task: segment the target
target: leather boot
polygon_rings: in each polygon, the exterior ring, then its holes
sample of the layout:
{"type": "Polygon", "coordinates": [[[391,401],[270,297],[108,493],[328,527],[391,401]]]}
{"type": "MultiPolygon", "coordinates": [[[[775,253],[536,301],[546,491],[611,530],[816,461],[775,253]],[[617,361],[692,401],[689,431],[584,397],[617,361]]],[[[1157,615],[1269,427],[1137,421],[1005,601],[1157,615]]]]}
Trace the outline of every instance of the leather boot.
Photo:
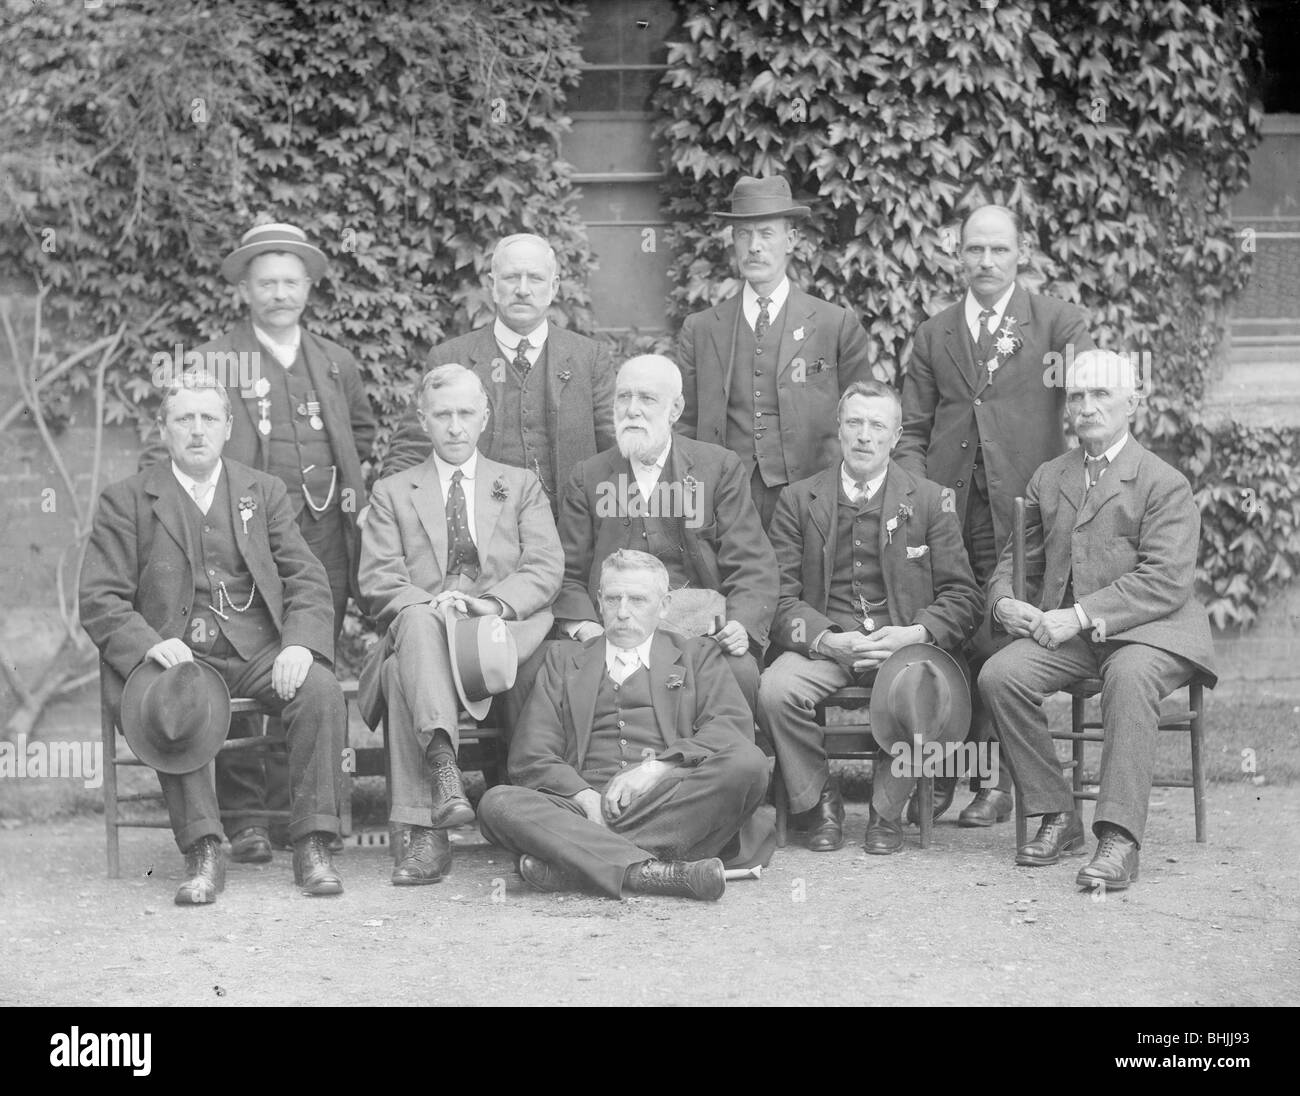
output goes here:
{"type": "Polygon", "coordinates": [[[461,774],[454,760],[445,754],[438,754],[431,759],[433,769],[432,792],[432,823],[434,828],[442,829],[471,824],[475,821],[475,814],[464,793],[461,774]]]}
{"type": "Polygon", "coordinates": [[[721,859],[713,858],[694,862],[649,860],[632,866],[627,873],[626,886],[632,893],[659,894],[709,901],[720,899],[725,889],[725,875],[721,859]]]}
{"type": "Polygon", "coordinates": [[[272,861],[272,848],[268,831],[261,827],[246,827],[230,837],[231,851],[231,860],[237,863],[266,863],[272,861]]]}
{"type": "Polygon", "coordinates": [[[518,866],[519,874],[529,886],[536,890],[553,893],[578,889],[578,884],[567,872],[537,857],[528,854],[524,854],[519,857],[518,866]]]}
{"type": "MultiPolygon", "coordinates": [[[[934,777],[932,820],[938,820],[949,808],[953,802],[957,777],[934,777]]],[[[919,826],[920,822],[919,789],[910,796],[907,804],[906,817],[909,824],[919,826]]]]}
{"type": "Polygon", "coordinates": [[[838,784],[832,779],[828,779],[817,804],[809,813],[810,820],[808,836],[808,847],[811,851],[826,852],[838,850],[844,844],[843,827],[845,812],[838,784]]]}
{"type": "Polygon", "coordinates": [[[185,853],[187,878],[177,890],[174,900],[176,905],[192,905],[209,904],[215,902],[217,894],[224,890],[226,873],[225,862],[219,838],[210,835],[197,839],[185,853]]]}
{"type": "Polygon", "coordinates": [[[994,788],[979,789],[972,801],[958,816],[958,825],[967,828],[986,827],[1007,821],[1010,817],[1013,805],[1012,795],[994,788]]]}
{"type": "Polygon", "coordinates": [[[452,856],[448,836],[444,830],[412,825],[408,827],[409,835],[402,855],[391,876],[391,883],[402,886],[424,885],[438,882],[450,871],[452,856]]]}
{"type": "Polygon", "coordinates": [[[1072,811],[1044,814],[1036,837],[1017,850],[1016,863],[1022,866],[1044,866],[1057,863],[1062,855],[1082,855],[1085,838],[1082,822],[1077,813],[1072,811]]]}
{"type": "Polygon", "coordinates": [[[879,855],[887,855],[901,851],[904,842],[901,819],[889,820],[877,813],[875,809],[871,808],[864,843],[864,849],[868,854],[879,855]]]}
{"type": "Polygon", "coordinates": [[[1100,826],[1099,843],[1092,861],[1079,872],[1076,881],[1077,885],[1087,889],[1122,890],[1138,880],[1139,870],[1139,845],[1130,835],[1119,827],[1103,822],[1100,826]]]}
{"type": "Polygon", "coordinates": [[[341,894],[343,889],[341,878],[332,865],[329,848],[332,835],[320,832],[313,832],[295,842],[293,855],[294,881],[309,896],[324,896],[341,894]]]}

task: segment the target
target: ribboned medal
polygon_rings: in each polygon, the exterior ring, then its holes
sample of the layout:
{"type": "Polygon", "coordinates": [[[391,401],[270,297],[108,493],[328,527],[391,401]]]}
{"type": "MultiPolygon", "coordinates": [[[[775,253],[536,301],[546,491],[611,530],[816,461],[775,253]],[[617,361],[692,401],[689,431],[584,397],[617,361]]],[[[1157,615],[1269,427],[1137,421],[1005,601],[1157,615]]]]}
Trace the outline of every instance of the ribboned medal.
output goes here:
{"type": "Polygon", "coordinates": [[[306,404],[306,410],[309,417],[309,423],[313,429],[319,431],[323,429],[323,422],[320,416],[321,406],[320,402],[315,398],[316,394],[314,390],[310,390],[306,404]]]}

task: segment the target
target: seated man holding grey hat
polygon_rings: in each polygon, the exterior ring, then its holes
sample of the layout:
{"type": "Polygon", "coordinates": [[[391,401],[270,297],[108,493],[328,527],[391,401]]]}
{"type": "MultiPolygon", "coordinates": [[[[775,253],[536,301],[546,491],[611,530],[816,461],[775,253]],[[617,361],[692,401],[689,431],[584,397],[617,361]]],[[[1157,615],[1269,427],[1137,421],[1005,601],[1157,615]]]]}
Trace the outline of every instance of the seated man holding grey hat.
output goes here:
{"type": "Polygon", "coordinates": [[[583,644],[559,642],[549,648],[510,748],[510,784],[488,789],[480,804],[479,818],[482,835],[518,855],[518,871],[528,885],[542,891],[593,889],[618,899],[626,892],[715,900],[725,891],[725,864],[738,868],[766,864],[775,846],[771,818],[755,816],[768,785],[768,763],[752,740],[752,714],[714,640],[662,631],[671,598],[667,568],[653,554],[620,548],[603,558],[598,592],[605,630],[583,644]]]}
{"type": "Polygon", "coordinates": [[[424,462],[377,482],[362,539],[359,581],[364,603],[383,631],[380,642],[371,650],[359,682],[358,708],[373,729],[387,710],[392,785],[390,822],[400,827],[394,885],[437,883],[452,867],[447,829],[475,821],[457,766],[459,709],[462,705],[475,719],[485,716],[493,694],[513,684],[517,660],[529,658],[553,626],[550,606],[561,585],[564,560],[547,496],[534,472],[492,461],[475,448],[489,416],[488,396],[477,373],[458,364],[444,364],[426,372],[417,393],[419,416],[434,448],[424,462]]]}
{"type": "Polygon", "coordinates": [[[341,894],[342,883],[331,863],[329,845],[339,831],[338,796],[347,717],[341,688],[329,668],[334,653],[334,622],[326,571],[299,531],[282,481],[221,456],[233,427],[227,388],[204,374],[186,375],[166,390],[158,414],[170,458],[106,489],[100,498],[80,578],[80,617],[106,665],[110,702],[124,677],[119,724],[138,757],[156,768],[177,844],[185,855],[187,877],[175,896],[177,904],[211,904],[225,883],[221,820],[210,765],[228,731],[230,693],[252,697],[282,719],[288,741],[294,879],[308,895],[341,894]]]}
{"type": "MultiPolygon", "coordinates": [[[[814,717],[817,704],[844,686],[872,684],[891,655],[903,651],[907,662],[929,662],[931,672],[908,671],[899,689],[873,690],[873,722],[882,702],[897,713],[900,722],[915,723],[918,711],[945,712],[943,736],[970,711],[970,688],[946,652],[955,652],[973,635],[981,619],[983,597],[973,578],[950,492],[897,466],[889,457],[901,434],[901,403],[895,389],[878,381],[852,383],[838,402],[840,462],[782,491],[770,531],[780,570],[780,596],[773,630],[774,642],[786,651],[761,675],[758,721],[773,741],[793,813],[801,815],[812,851],[832,851],[842,847],[844,810],[838,787],[830,775],[822,728],[814,717]],[[898,710],[903,688],[938,688],[941,693],[921,698],[911,716],[898,710]]],[[[877,763],[865,847],[868,853],[889,854],[903,847],[901,812],[913,784],[914,766],[877,763]]]]}
{"type": "Polygon", "coordinates": [[[765,178],[741,177],[730,194],[730,211],[715,214],[731,225],[732,248],[743,286],[740,292],[717,305],[686,317],[679,334],[676,360],[683,378],[684,409],[677,429],[689,437],[731,449],[739,456],[764,528],[769,528],[781,488],[820,471],[838,458],[833,427],[836,400],[853,381],[871,379],[866,334],[856,316],[846,308],[814,297],[790,282],[786,270],[798,238],[797,224],[811,214],[810,207],[794,202],[788,181],[777,176],[765,178]]]}

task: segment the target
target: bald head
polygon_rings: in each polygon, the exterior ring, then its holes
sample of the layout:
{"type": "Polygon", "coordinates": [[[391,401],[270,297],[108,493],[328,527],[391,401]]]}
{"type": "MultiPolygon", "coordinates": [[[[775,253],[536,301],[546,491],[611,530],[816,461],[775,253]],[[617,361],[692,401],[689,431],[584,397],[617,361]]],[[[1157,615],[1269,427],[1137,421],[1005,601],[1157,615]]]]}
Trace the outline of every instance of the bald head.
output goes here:
{"type": "Polygon", "coordinates": [[[614,410],[617,442],[621,453],[630,460],[655,461],[669,443],[673,425],[680,416],[684,407],[681,375],[677,366],[667,357],[660,355],[641,355],[624,362],[616,377],[614,410]]]}
{"type": "Polygon", "coordinates": [[[1025,258],[1017,215],[1003,206],[987,205],[972,212],[963,223],[960,256],[964,277],[971,292],[984,308],[993,307],[1009,290],[1014,283],[1019,265],[1025,258]]]}

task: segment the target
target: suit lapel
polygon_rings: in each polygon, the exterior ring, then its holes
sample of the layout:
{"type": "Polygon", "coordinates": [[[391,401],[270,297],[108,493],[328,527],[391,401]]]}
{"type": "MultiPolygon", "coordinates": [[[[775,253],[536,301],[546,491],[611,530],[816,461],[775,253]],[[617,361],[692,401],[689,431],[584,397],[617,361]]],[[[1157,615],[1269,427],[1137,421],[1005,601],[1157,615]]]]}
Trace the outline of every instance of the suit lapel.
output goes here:
{"type": "Polygon", "coordinates": [[[448,552],[448,545],[446,525],[446,512],[436,466],[431,455],[423,464],[407,473],[411,478],[411,500],[417,515],[432,543],[435,565],[441,575],[445,570],[448,552]]]}
{"type": "Polygon", "coordinates": [[[573,656],[573,672],[567,675],[564,686],[568,709],[572,716],[577,746],[577,771],[582,770],[589,747],[597,696],[601,683],[601,676],[605,671],[607,640],[602,637],[587,647],[580,648],[573,656]]]}
{"type": "MultiPolygon", "coordinates": [[[[1013,384],[1020,379],[1012,376],[1021,363],[1021,353],[1028,338],[1028,333],[1032,328],[1028,294],[1021,286],[1016,285],[994,336],[1011,321],[1011,331],[1020,337],[1021,348],[1006,359],[996,372],[997,377],[1007,376],[1013,384]]],[[[978,396],[990,385],[988,370],[982,363],[975,362],[973,351],[970,357],[976,368],[975,392],[978,396]]]]}
{"type": "Polygon", "coordinates": [[[677,716],[681,686],[670,688],[669,681],[673,678],[684,680],[680,670],[681,650],[665,636],[657,631],[650,647],[650,687],[653,707],[658,725],[668,747],[680,737],[677,725],[677,716]]]}
{"type": "Polygon", "coordinates": [[[345,439],[350,438],[350,421],[344,418],[343,409],[346,405],[345,401],[329,397],[337,394],[337,365],[329,359],[315,337],[303,329],[301,343],[301,352],[311,384],[321,408],[320,414],[325,427],[325,432],[337,454],[347,443],[345,439]]]}
{"type": "Polygon", "coordinates": [[[504,502],[493,497],[493,485],[499,477],[504,468],[480,454],[478,459],[474,484],[476,545],[478,549],[481,562],[485,561],[490,550],[497,525],[502,513],[504,502]]]}
{"type": "Polygon", "coordinates": [[[905,560],[906,533],[905,524],[910,518],[899,517],[900,508],[905,505],[912,509],[913,484],[907,473],[890,461],[882,488],[882,503],[878,547],[884,584],[891,611],[903,609],[905,594],[902,588],[901,560],[905,560]],[[891,538],[887,529],[888,522],[897,518],[897,525],[891,538]]]}
{"type": "MultiPolygon", "coordinates": [[[[710,325],[710,335],[717,355],[722,367],[722,397],[724,405],[729,401],[730,385],[738,336],[739,325],[742,321],[741,294],[737,294],[717,306],[715,310],[715,322],[710,325]]],[[[725,409],[722,415],[725,421],[725,409]]]]}
{"type": "MultiPolygon", "coordinates": [[[[782,336],[777,359],[777,376],[792,363],[814,332],[815,313],[808,295],[801,290],[791,285],[784,308],[782,336]],[[794,336],[796,331],[801,332],[801,338],[796,340],[794,336]]],[[[805,362],[805,370],[813,363],[805,362]]]]}
{"type": "Polygon", "coordinates": [[[1067,474],[1083,497],[1075,521],[1076,528],[1092,520],[1104,505],[1119,494],[1123,481],[1135,479],[1140,455],[1135,441],[1130,435],[1116,459],[1105,471],[1094,487],[1084,493],[1083,483],[1085,476],[1082,455],[1076,468],[1067,474]]]}
{"type": "Polygon", "coordinates": [[[971,343],[970,333],[965,322],[965,293],[951,310],[945,340],[945,348],[954,366],[973,393],[979,382],[979,368],[975,360],[975,353],[971,343]]]}
{"type": "MultiPolygon", "coordinates": [[[[258,467],[266,468],[268,438],[258,428],[260,417],[257,398],[252,389],[237,389],[236,393],[232,393],[232,400],[239,404],[247,418],[258,448],[258,467]]],[[[270,353],[256,337],[250,320],[247,320],[234,331],[231,341],[232,348],[236,354],[247,353],[250,361],[260,362],[263,356],[271,357],[270,353]]],[[[254,382],[266,376],[265,371],[259,365],[255,372],[254,382]]]]}
{"type": "Polygon", "coordinates": [[[196,548],[190,536],[189,526],[182,507],[188,504],[183,490],[171,470],[171,462],[168,458],[155,464],[146,478],[145,491],[154,498],[153,511],[158,521],[182,550],[193,568],[196,564],[196,548]]]}
{"type": "MultiPolygon", "coordinates": [[[[259,525],[264,528],[267,521],[267,515],[259,512],[256,502],[260,495],[251,477],[236,478],[229,462],[223,462],[222,482],[227,492],[237,548],[255,581],[263,591],[268,591],[273,584],[273,564],[269,557],[269,539],[264,536],[255,536],[254,531],[259,525]],[[246,532],[244,523],[239,516],[239,497],[248,497],[254,500],[254,510],[246,532]]],[[[264,593],[263,600],[268,600],[264,593]]]]}
{"type": "Polygon", "coordinates": [[[496,431],[504,399],[503,389],[507,381],[507,371],[510,366],[496,341],[493,325],[489,324],[478,331],[469,348],[469,360],[468,367],[478,375],[488,394],[490,412],[487,423],[479,438],[478,447],[483,454],[494,451],[497,439],[496,431]]]}
{"type": "Polygon", "coordinates": [[[827,604],[834,565],[837,523],[839,461],[830,468],[823,471],[813,484],[809,501],[809,518],[823,538],[823,571],[822,608],[827,604]]]}
{"type": "Polygon", "coordinates": [[[572,370],[568,368],[570,361],[567,334],[564,330],[551,325],[543,353],[546,359],[546,373],[548,401],[552,414],[558,417],[562,403],[565,387],[568,379],[572,378],[572,370]],[[561,377],[562,373],[567,373],[569,378],[561,377]]]}

